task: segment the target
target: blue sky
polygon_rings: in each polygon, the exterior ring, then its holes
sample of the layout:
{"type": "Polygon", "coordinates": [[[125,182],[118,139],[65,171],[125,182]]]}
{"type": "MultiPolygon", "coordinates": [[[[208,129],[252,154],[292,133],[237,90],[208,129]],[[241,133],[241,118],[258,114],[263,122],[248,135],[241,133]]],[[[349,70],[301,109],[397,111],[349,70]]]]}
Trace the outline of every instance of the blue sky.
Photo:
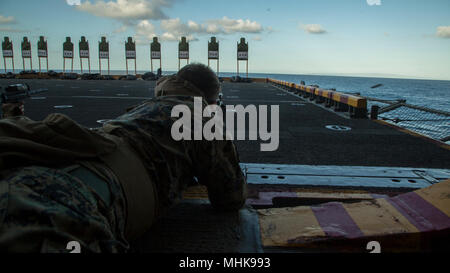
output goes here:
{"type": "MultiPolygon", "coordinates": [[[[249,43],[249,72],[300,74],[379,76],[411,78],[450,79],[450,1],[446,0],[303,0],[282,1],[250,0],[231,1],[201,0],[125,0],[81,1],[81,5],[77,5],[77,0],[69,0],[73,5],[69,5],[66,0],[0,0],[0,37],[8,36],[13,40],[16,54],[15,67],[23,67],[19,55],[21,38],[27,35],[33,44],[34,69],[37,63],[36,41],[43,34],[49,42],[50,69],[62,69],[62,44],[66,36],[71,36],[77,52],[80,36],[85,35],[91,44],[91,65],[94,70],[98,68],[97,42],[103,34],[110,40],[111,69],[125,70],[124,42],[128,36],[133,36],[137,41],[138,70],[149,70],[149,40],[155,35],[161,38],[163,70],[177,70],[177,40],[183,34],[191,40],[190,47],[191,62],[207,63],[207,41],[212,36],[217,36],[220,43],[220,71],[236,72],[236,44],[240,37],[246,37],[249,43]]],[[[79,69],[79,58],[74,58],[74,67],[79,69]]]]}

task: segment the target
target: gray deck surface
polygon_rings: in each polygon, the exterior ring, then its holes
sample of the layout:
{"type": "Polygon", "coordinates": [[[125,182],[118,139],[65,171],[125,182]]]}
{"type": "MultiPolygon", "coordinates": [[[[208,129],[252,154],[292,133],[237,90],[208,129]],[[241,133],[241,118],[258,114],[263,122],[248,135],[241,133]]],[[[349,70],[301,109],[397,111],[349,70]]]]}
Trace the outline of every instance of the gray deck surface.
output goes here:
{"type": "MultiPolygon", "coordinates": [[[[266,163],[318,165],[385,166],[435,168],[450,169],[450,152],[430,142],[368,120],[353,120],[342,117],[311,103],[285,93],[265,83],[255,83],[249,84],[224,82],[223,86],[224,100],[226,104],[255,104],[280,105],[280,141],[279,150],[272,152],[260,152],[259,141],[236,141],[241,161],[249,163],[266,163]],[[342,125],[352,127],[350,131],[338,132],[325,129],[325,125],[342,125]]],[[[133,244],[133,251],[142,252],[256,252],[261,251],[258,240],[257,218],[251,210],[243,209],[238,214],[217,213],[204,201],[195,202],[185,201],[170,211],[168,215],[160,220],[147,235],[133,244]]],[[[123,113],[127,107],[137,104],[145,98],[153,96],[153,88],[156,82],[142,81],[92,81],[70,80],[6,80],[2,79],[0,85],[23,82],[29,83],[32,88],[48,88],[49,92],[39,95],[46,99],[27,99],[25,106],[26,115],[33,119],[38,120],[53,112],[63,113],[87,127],[99,127],[97,120],[113,118],[123,113]],[[54,105],[73,105],[73,108],[55,110],[54,105]]]]}
{"type": "MultiPolygon", "coordinates": [[[[450,169],[450,151],[443,149],[432,143],[369,120],[347,119],[322,108],[281,91],[265,83],[225,83],[223,85],[224,100],[226,104],[280,105],[280,140],[279,149],[273,152],[260,152],[260,141],[235,141],[239,151],[241,161],[251,163],[264,163],[322,165],[380,166],[417,167],[450,169]],[[352,127],[350,131],[333,131],[325,128],[326,125],[342,125],[352,127]]],[[[113,118],[123,113],[127,107],[137,104],[147,97],[152,97],[155,82],[149,81],[93,81],[71,80],[9,80],[1,79],[0,85],[4,86],[11,83],[26,82],[33,88],[48,88],[49,92],[39,95],[46,99],[27,99],[25,108],[26,115],[33,119],[38,120],[53,112],[64,113],[85,126],[96,127],[100,126],[97,120],[113,118]],[[73,108],[63,109],[54,109],[54,105],[73,105],[73,108]]]]}

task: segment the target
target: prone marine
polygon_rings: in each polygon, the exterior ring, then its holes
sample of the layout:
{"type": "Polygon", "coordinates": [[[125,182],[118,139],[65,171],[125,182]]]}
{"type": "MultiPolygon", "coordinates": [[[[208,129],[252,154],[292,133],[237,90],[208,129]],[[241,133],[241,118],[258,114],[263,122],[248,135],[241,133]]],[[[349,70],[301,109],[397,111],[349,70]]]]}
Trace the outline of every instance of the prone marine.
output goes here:
{"type": "Polygon", "coordinates": [[[96,129],[87,129],[63,114],[51,114],[41,121],[34,121],[24,116],[14,107],[22,104],[2,106],[6,117],[0,121],[0,252],[70,252],[66,248],[69,241],[79,242],[82,252],[97,252],[118,253],[130,251],[129,242],[138,238],[148,231],[155,221],[180,199],[182,191],[195,180],[207,187],[210,204],[218,210],[238,210],[244,205],[247,193],[246,179],[240,168],[237,150],[231,140],[187,140],[175,141],[171,136],[171,127],[175,120],[171,115],[171,108],[182,103],[193,109],[195,97],[202,97],[204,106],[216,103],[220,89],[220,83],[212,70],[201,64],[191,64],[182,68],[177,74],[159,79],[155,88],[155,97],[131,108],[124,114],[96,129]]]}

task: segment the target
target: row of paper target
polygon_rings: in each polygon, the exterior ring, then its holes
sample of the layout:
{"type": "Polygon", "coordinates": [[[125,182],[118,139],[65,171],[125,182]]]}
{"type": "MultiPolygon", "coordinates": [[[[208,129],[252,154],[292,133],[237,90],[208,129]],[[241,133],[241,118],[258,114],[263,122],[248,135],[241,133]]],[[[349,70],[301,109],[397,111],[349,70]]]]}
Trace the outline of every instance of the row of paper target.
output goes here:
{"type": "MultiPolygon", "coordinates": [[[[5,40],[2,44],[2,50],[4,58],[10,58],[14,57],[14,53],[12,43],[12,41],[9,41],[5,36],[5,40]]],[[[103,44],[106,42],[102,41],[103,42],[99,42],[99,59],[109,59],[109,43],[103,44]]],[[[67,44],[67,40],[63,45],[63,58],[73,58],[74,56],[73,43],[67,44]],[[67,50],[67,47],[72,49],[67,50]]],[[[89,58],[90,56],[89,46],[88,42],[82,47],[85,49],[79,49],[79,58],[89,58]]],[[[45,43],[45,48],[41,47],[38,41],[38,57],[42,57],[44,58],[48,57],[48,52],[46,42],[45,43]]],[[[125,59],[136,59],[136,50],[131,50],[127,49],[127,42],[125,45],[125,59]]],[[[248,51],[241,51],[237,50],[237,60],[248,60],[248,51]]],[[[189,59],[189,50],[179,50],[178,55],[178,59],[189,59]]],[[[208,59],[219,59],[219,50],[215,51],[208,51],[208,59]]],[[[31,46],[29,46],[30,49],[22,49],[22,58],[31,58],[32,54],[31,50],[31,46]]],[[[161,59],[161,51],[154,51],[150,50],[151,59],[161,59]]]]}

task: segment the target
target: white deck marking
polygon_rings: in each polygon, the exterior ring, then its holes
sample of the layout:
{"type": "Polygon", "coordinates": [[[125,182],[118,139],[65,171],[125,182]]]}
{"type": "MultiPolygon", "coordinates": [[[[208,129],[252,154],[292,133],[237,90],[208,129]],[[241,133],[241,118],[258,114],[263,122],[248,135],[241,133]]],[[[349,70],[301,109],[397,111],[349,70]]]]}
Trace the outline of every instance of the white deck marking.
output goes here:
{"type": "Polygon", "coordinates": [[[70,105],[58,105],[54,106],[54,108],[59,109],[64,109],[71,108],[74,106],[70,105]]]}
{"type": "Polygon", "coordinates": [[[152,97],[128,97],[110,96],[70,96],[73,98],[81,98],[98,99],[138,99],[142,100],[146,99],[150,99],[152,97]]]}

